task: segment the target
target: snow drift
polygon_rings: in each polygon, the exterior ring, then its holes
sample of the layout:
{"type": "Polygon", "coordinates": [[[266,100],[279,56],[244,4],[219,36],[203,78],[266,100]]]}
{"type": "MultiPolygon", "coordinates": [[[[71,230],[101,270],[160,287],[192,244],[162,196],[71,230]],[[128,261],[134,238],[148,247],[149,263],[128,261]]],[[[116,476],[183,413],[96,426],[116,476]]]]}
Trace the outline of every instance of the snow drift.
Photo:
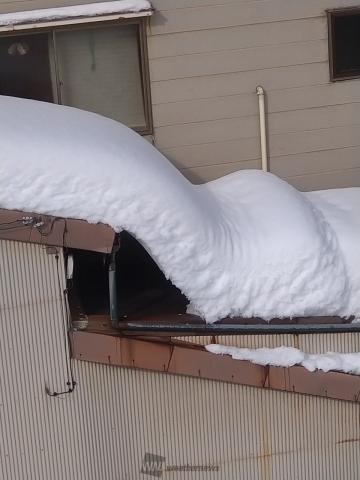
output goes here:
{"type": "Polygon", "coordinates": [[[321,370],[325,372],[336,371],[353,374],[360,375],[360,352],[348,353],[343,353],[329,352],[321,354],[310,354],[303,352],[296,348],[283,346],[274,348],[262,348],[252,349],[235,347],[216,344],[211,344],[204,347],[211,353],[222,355],[229,355],[235,360],[245,360],[255,364],[265,366],[269,365],[279,367],[290,367],[296,365],[302,366],[309,371],[313,372],[317,370],[321,370]]]}
{"type": "Polygon", "coordinates": [[[0,97],[0,207],[82,219],[110,224],[117,232],[125,229],[134,235],[147,249],[163,271],[190,300],[192,309],[211,322],[228,315],[257,316],[264,318],[322,315],[360,316],[360,308],[360,187],[303,194],[272,174],[255,171],[240,171],[200,186],[192,185],[150,144],[125,126],[101,116],[71,108],[27,100],[0,97]]]}

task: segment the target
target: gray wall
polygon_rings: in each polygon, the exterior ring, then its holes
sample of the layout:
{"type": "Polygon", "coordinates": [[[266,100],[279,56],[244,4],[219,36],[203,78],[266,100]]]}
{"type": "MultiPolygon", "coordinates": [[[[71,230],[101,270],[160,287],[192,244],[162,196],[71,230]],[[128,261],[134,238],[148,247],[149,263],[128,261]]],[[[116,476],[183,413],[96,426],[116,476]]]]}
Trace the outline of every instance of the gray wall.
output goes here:
{"type": "MultiPolygon", "coordinates": [[[[360,185],[360,80],[329,83],[326,9],[360,4],[358,0],[152,0],[156,11],[149,29],[149,50],[152,96],[156,146],[189,178],[196,182],[206,181],[243,168],[259,168],[260,162],[256,85],[261,84],[267,91],[270,163],[271,170],[303,190],[360,185]]],[[[87,2],[83,0],[34,0],[0,1],[0,12],[87,2]]]]}

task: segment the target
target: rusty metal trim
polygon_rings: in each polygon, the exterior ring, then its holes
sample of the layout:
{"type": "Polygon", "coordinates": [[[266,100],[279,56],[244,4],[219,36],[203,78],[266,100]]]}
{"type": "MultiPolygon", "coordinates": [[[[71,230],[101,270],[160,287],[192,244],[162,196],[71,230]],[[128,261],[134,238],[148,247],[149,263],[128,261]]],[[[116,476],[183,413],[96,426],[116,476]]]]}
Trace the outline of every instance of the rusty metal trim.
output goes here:
{"type": "Polygon", "coordinates": [[[136,368],[223,382],[294,393],[305,394],[346,401],[360,402],[360,376],[334,372],[325,373],[318,371],[313,373],[300,366],[296,366],[288,368],[256,365],[246,361],[233,360],[232,357],[215,355],[207,351],[201,346],[185,342],[158,339],[150,341],[96,333],[75,331],[71,333],[72,343],[72,351],[74,359],[116,366],[136,368]]]}
{"type": "Polygon", "coordinates": [[[59,217],[28,212],[13,210],[0,209],[0,239],[5,240],[10,240],[62,247],[76,248],[81,249],[105,253],[111,253],[115,237],[115,232],[110,226],[103,224],[91,224],[83,220],[59,217]]]}

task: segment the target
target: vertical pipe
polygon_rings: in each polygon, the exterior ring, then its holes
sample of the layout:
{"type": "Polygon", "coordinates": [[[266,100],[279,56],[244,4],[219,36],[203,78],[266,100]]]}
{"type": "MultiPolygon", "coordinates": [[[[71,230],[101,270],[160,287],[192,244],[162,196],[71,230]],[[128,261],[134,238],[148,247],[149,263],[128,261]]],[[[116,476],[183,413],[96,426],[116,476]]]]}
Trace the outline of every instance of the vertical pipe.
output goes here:
{"type": "Polygon", "coordinates": [[[110,258],[110,261],[108,270],[109,288],[109,292],[110,314],[111,324],[113,328],[117,328],[119,320],[118,315],[117,287],[116,276],[116,251],[112,251],[110,258]]]}
{"type": "Polygon", "coordinates": [[[260,130],[261,152],[261,166],[263,171],[268,171],[268,165],[267,146],[266,127],[265,104],[265,94],[264,90],[262,86],[256,86],[256,93],[258,97],[259,107],[260,130]]]}

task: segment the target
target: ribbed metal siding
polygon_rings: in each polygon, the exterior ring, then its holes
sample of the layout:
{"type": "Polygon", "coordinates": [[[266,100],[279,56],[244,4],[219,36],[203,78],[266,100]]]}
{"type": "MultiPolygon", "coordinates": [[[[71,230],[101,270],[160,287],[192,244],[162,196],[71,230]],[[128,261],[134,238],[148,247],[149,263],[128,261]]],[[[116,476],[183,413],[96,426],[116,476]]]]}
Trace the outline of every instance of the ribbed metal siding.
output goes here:
{"type": "Polygon", "coordinates": [[[294,334],[266,335],[220,336],[216,338],[216,342],[220,344],[229,345],[247,348],[271,347],[277,347],[283,345],[294,347],[299,349],[308,353],[325,353],[330,351],[346,353],[360,351],[360,333],[344,333],[342,334],[314,334],[298,335],[294,334]]]}
{"type": "MultiPolygon", "coordinates": [[[[74,393],[60,398],[49,398],[43,389],[46,382],[52,390],[63,388],[66,378],[60,297],[55,256],[47,255],[43,247],[12,242],[0,242],[1,321],[0,348],[0,478],[5,480],[133,480],[153,478],[140,473],[143,454],[147,452],[164,456],[168,465],[220,465],[220,472],[198,472],[164,473],[162,478],[183,479],[316,479],[358,479],[360,475],[359,457],[360,451],[360,407],[356,404],[195,379],[80,362],[75,365],[77,387],[74,393]]],[[[352,349],[351,336],[344,336],[333,344],[352,349]]],[[[273,338],[272,342],[284,343],[286,338],[273,338]]],[[[309,341],[307,345],[313,348],[324,348],[309,341]]],[[[265,337],[255,337],[261,346],[265,337]]],[[[59,265],[62,279],[62,260],[60,256],[59,265]]],[[[327,340],[325,350],[333,341],[327,340]]]]}

